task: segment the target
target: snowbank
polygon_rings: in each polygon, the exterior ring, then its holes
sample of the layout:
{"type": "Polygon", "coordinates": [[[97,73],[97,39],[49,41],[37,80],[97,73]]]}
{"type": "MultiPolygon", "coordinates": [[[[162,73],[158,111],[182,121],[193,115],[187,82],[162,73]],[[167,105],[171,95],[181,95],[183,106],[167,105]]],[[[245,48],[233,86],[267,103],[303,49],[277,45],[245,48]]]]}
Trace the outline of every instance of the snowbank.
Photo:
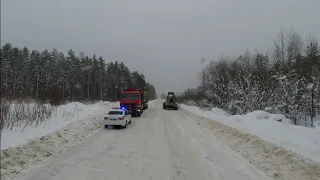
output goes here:
{"type": "Polygon", "coordinates": [[[23,127],[16,127],[13,131],[7,130],[3,131],[1,138],[1,179],[11,178],[22,171],[60,152],[62,152],[82,141],[93,134],[97,130],[101,128],[103,124],[103,117],[112,107],[116,107],[119,103],[102,102],[90,105],[86,105],[79,103],[71,103],[57,107],[53,113],[52,117],[36,127],[30,127],[23,131],[21,131],[23,127]]]}
{"type": "Polygon", "coordinates": [[[318,128],[314,129],[305,127],[292,125],[290,120],[286,118],[282,115],[276,114],[270,114],[266,112],[262,111],[255,111],[251,113],[244,115],[234,115],[232,116],[223,110],[222,109],[214,108],[210,111],[211,110],[202,110],[197,107],[193,106],[181,105],[182,108],[202,117],[214,120],[247,133],[255,135],[266,141],[272,142],[289,150],[291,150],[312,160],[320,163],[320,129],[318,128]]]}
{"type": "Polygon", "coordinates": [[[203,128],[202,130],[214,136],[212,138],[218,139],[230,148],[246,159],[252,164],[266,174],[274,179],[281,180],[320,180],[320,163],[315,162],[301,155],[289,150],[269,141],[264,140],[258,136],[250,134],[224,124],[218,121],[214,121],[207,118],[202,117],[183,108],[179,111],[185,114],[186,119],[193,120],[201,127],[203,128]],[[190,119],[189,117],[194,117],[190,119]]]}
{"type": "MultiPolygon", "coordinates": [[[[23,125],[15,126],[12,130],[4,129],[1,135],[1,149],[5,149],[27,143],[29,140],[49,134],[70,124],[79,120],[96,116],[102,113],[107,111],[113,107],[118,105],[118,103],[102,102],[90,105],[86,105],[81,103],[73,102],[68,104],[59,106],[53,109],[52,112],[51,117],[42,123],[37,125],[36,122],[25,127],[23,125]]],[[[32,104],[29,104],[30,108],[36,106],[32,104]]]]}

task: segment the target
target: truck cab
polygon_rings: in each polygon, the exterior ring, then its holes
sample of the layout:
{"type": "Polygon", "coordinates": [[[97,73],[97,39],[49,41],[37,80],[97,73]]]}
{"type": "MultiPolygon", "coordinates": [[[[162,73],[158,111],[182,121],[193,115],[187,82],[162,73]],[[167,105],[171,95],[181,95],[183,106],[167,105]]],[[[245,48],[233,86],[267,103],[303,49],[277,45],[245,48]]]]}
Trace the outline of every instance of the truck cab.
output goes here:
{"type": "Polygon", "coordinates": [[[132,116],[136,116],[140,117],[140,116],[143,112],[144,109],[146,109],[145,102],[145,95],[143,90],[139,89],[131,88],[129,88],[120,93],[120,107],[125,109],[130,112],[132,116]]]}

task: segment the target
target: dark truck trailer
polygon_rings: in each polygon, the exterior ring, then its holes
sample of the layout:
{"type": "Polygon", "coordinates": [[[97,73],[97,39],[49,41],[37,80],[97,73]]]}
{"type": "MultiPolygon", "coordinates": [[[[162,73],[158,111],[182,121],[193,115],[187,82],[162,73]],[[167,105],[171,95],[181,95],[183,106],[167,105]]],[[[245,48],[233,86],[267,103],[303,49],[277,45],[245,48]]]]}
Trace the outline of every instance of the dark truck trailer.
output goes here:
{"type": "Polygon", "coordinates": [[[149,92],[145,91],[144,96],[144,109],[148,109],[148,104],[149,98],[148,93],[149,92]]]}
{"type": "Polygon", "coordinates": [[[147,103],[144,90],[136,88],[128,88],[126,89],[120,93],[120,107],[128,110],[132,116],[137,116],[139,117],[143,112],[143,110],[147,109],[148,106],[147,103]]]}
{"type": "Polygon", "coordinates": [[[164,103],[163,104],[163,109],[173,109],[178,110],[179,107],[176,101],[176,98],[174,92],[168,92],[167,98],[166,99],[164,103]]]}

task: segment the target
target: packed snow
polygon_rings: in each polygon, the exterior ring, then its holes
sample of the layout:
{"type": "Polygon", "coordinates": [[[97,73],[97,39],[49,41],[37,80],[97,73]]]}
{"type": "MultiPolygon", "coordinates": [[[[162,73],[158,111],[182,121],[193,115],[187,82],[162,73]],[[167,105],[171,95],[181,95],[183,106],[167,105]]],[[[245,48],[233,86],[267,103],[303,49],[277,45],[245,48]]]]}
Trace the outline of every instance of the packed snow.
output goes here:
{"type": "Polygon", "coordinates": [[[231,115],[225,111],[221,109],[217,108],[213,108],[210,110],[204,110],[199,108],[195,106],[182,105],[180,107],[200,116],[220,122],[224,124],[242,131],[248,133],[255,135],[266,141],[272,142],[287,149],[291,150],[316,162],[320,162],[320,128],[310,128],[299,126],[292,125],[290,120],[283,115],[277,114],[272,114],[262,111],[256,111],[249,113],[245,115],[231,115]]]}
{"type": "MultiPolygon", "coordinates": [[[[149,108],[140,118],[133,118],[133,122],[124,130],[103,130],[103,116],[113,107],[119,104],[105,102],[89,105],[78,103],[72,103],[57,108],[56,123],[65,120],[73,121],[66,125],[62,125],[52,132],[46,131],[42,137],[39,133],[27,143],[1,150],[1,179],[10,179],[18,176],[18,179],[44,179],[48,178],[67,179],[84,179],[90,177],[94,179],[102,179],[106,173],[110,175],[115,169],[122,171],[114,176],[123,179],[129,178],[140,179],[146,178],[163,179],[163,175],[157,172],[168,172],[165,179],[199,179],[216,177],[220,179],[268,179],[264,174],[279,180],[295,180],[295,178],[309,180],[319,180],[320,165],[292,152],[254,136],[231,127],[217,121],[213,121],[202,118],[183,108],[178,111],[162,110],[162,101],[156,100],[149,103],[149,108]],[[70,118],[61,118],[66,116],[68,111],[70,118]],[[72,119],[77,113],[79,118],[72,119]],[[64,109],[62,113],[59,108],[64,109]],[[80,168],[82,173],[78,174],[80,168]],[[116,168],[121,166],[125,168],[116,168]]],[[[231,116],[226,112],[217,108],[212,110],[217,116],[226,117],[231,116]]],[[[266,114],[255,112],[251,116],[258,116],[262,122],[266,114]]],[[[280,119],[284,119],[281,115],[271,115],[276,123],[280,119]]],[[[49,119],[39,127],[45,127],[54,119],[49,119]]],[[[39,130],[34,128],[35,132],[39,130]]]]}
{"type": "MultiPolygon", "coordinates": [[[[65,105],[58,106],[53,108],[51,116],[46,120],[43,123],[39,124],[34,123],[27,126],[26,127],[22,126],[16,126],[11,129],[4,129],[1,135],[1,149],[6,149],[10,147],[13,147],[24,144],[33,139],[47,135],[69,125],[71,123],[84,119],[88,119],[106,112],[112,108],[118,105],[118,103],[105,102],[101,102],[93,104],[88,104],[88,105],[76,102],[72,102],[65,105]]],[[[34,107],[34,104],[29,104],[28,108],[34,107]]]]}
{"type": "MultiPolygon", "coordinates": [[[[53,156],[52,158],[38,166],[26,170],[17,176],[15,180],[54,179],[83,180],[90,179],[99,180],[106,179],[163,180],[175,180],[182,179],[186,180],[207,179],[232,180],[269,180],[271,179],[235,152],[231,150],[219,141],[213,138],[194,122],[196,120],[191,118],[186,119],[184,114],[178,111],[163,110],[161,101],[150,102],[149,107],[139,118],[133,118],[131,123],[126,129],[116,130],[106,129],[102,128],[85,141],[69,148],[62,154],[53,156]]],[[[13,176],[7,176],[8,179],[13,176]]]]}

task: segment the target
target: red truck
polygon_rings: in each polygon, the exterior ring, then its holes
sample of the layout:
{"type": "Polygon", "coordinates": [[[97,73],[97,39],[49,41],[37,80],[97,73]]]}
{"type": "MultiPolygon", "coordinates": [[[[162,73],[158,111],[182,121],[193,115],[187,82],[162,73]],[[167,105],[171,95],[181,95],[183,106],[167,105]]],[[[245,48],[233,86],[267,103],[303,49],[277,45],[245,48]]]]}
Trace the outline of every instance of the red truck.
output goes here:
{"type": "Polygon", "coordinates": [[[148,103],[147,105],[148,99],[145,95],[146,95],[145,91],[142,89],[132,88],[128,88],[126,89],[120,93],[120,105],[121,109],[125,109],[130,112],[131,115],[140,117],[143,111],[144,110],[148,108],[148,103]]]}

